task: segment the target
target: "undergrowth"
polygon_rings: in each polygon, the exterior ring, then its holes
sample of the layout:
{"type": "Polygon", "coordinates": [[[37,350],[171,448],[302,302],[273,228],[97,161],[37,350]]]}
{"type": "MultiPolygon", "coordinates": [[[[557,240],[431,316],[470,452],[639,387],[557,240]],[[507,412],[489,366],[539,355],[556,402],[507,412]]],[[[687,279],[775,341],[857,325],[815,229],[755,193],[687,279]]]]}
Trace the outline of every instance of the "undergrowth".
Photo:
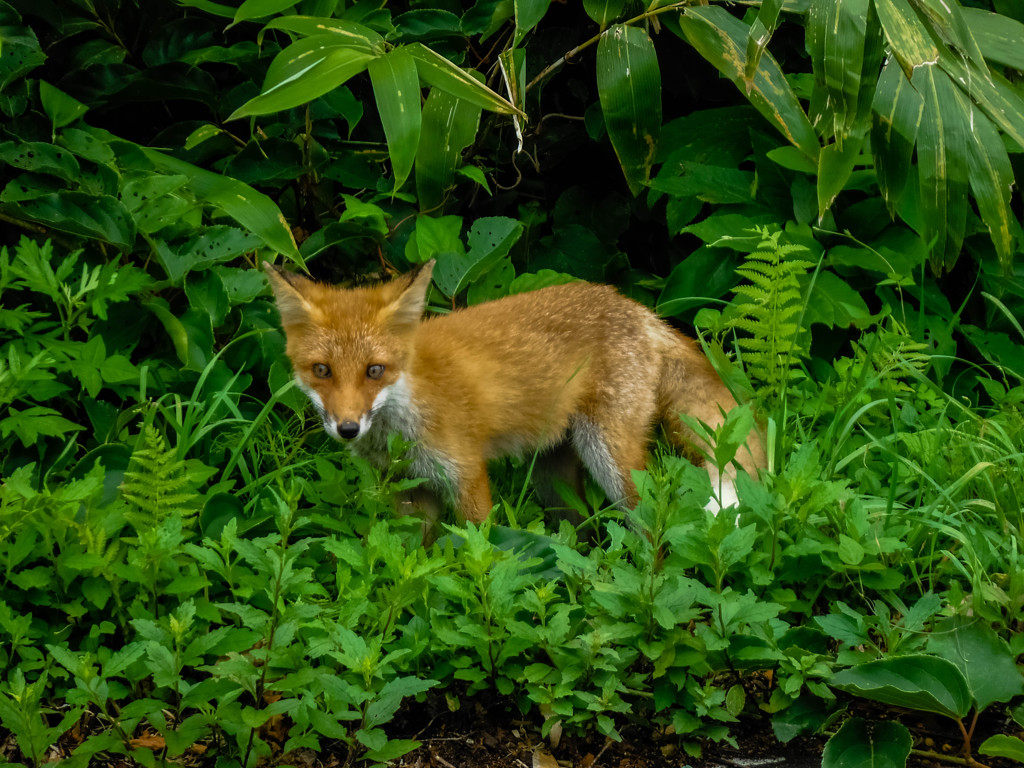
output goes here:
{"type": "Polygon", "coordinates": [[[347,763],[383,764],[417,746],[389,735],[387,724],[407,699],[441,689],[451,707],[466,707],[478,692],[496,692],[548,732],[619,736],[623,723],[641,721],[674,734],[686,754],[697,757],[712,742],[733,743],[733,724],[745,718],[769,718],[780,743],[803,733],[830,733],[826,762],[864,742],[865,729],[885,730],[889,758],[905,761],[911,734],[899,721],[869,725],[843,714],[851,695],[946,717],[962,734],[964,756],[1017,753],[1010,734],[972,744],[972,722],[989,707],[1006,705],[1020,723],[1023,686],[1016,658],[1023,652],[1024,387],[1010,378],[982,378],[986,404],[966,403],[934,382],[935,357],[889,312],[864,319],[846,354],[809,366],[806,280],[811,262],[765,230],[741,273],[759,287],[737,287],[738,300],[722,322],[708,314],[710,346],[735,340],[773,444],[774,472],[739,479],[740,505],[714,516],[703,509],[712,491],[705,471],[665,452],[637,479],[643,498],[630,514],[608,509],[593,486],[581,511],[600,510],[584,537],[568,521],[547,517],[524,485],[528,464],[500,473],[499,509],[492,524],[452,528],[432,547],[421,547],[419,523],[392,515],[393,494],[415,482],[380,474],[327,442],[284,376],[271,369],[271,393],[248,392],[255,378],[231,368],[232,344],[209,358],[205,367],[177,383],[166,359],[111,345],[94,379],[72,367],[101,336],[77,337],[102,322],[110,303],[145,289],[145,281],[122,282],[122,293],[99,292],[90,267],[48,271],[54,253],[27,241],[1,259],[6,277],[2,374],[9,411],[2,435],[9,452],[0,499],[0,724],[15,740],[10,759],[41,766],[55,751],[71,766],[119,753],[147,766],[188,759],[249,766],[298,750],[340,749],[347,763]],[[75,441],[89,423],[92,440],[80,451],[75,441]],[[69,442],[42,442],[53,431],[69,436],[69,442]],[[284,722],[284,743],[271,738],[284,722]]]}

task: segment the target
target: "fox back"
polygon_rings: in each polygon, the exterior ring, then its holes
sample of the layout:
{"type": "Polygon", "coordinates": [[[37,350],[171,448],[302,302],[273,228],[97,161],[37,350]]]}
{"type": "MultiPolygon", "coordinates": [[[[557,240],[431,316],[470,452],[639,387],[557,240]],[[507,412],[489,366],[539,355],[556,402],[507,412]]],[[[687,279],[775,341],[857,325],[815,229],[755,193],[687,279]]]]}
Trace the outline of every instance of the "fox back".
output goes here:
{"type": "MultiPolygon", "coordinates": [[[[411,472],[428,479],[436,492],[450,501],[464,519],[483,520],[492,508],[486,465],[490,459],[536,451],[550,452],[565,470],[563,479],[580,490],[578,466],[581,462],[613,502],[634,503],[636,495],[630,471],[643,468],[654,427],[663,422],[674,443],[696,460],[709,446],[680,422],[679,413],[690,414],[714,427],[736,403],[696,346],[641,305],[606,286],[577,282],[508,297],[422,321],[432,263],[382,286],[342,290],[268,268],[297,381],[319,410],[327,433],[336,439],[350,440],[355,451],[383,466],[387,461],[387,434],[395,430],[414,443],[411,472]]],[[[759,439],[753,431],[738,462],[751,473],[764,463],[759,439]]],[[[716,481],[721,468],[708,467],[716,481]]]]}

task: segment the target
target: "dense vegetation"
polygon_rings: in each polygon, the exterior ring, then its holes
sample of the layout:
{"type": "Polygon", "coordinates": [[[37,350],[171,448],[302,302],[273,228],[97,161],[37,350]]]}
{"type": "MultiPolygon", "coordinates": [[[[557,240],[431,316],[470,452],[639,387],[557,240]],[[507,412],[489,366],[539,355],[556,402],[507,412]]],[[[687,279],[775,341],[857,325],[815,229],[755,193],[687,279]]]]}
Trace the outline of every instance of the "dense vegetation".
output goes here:
{"type": "MultiPolygon", "coordinates": [[[[249,766],[301,749],[341,751],[350,763],[381,764],[415,747],[387,729],[403,702],[439,695],[454,709],[486,693],[553,731],[611,736],[639,726],[697,756],[711,743],[731,741],[737,720],[768,719],[780,743],[806,733],[827,733],[826,765],[902,765],[918,744],[897,712],[928,712],[962,735],[961,759],[1024,758],[1024,371],[1024,285],[1017,178],[1024,162],[1024,13],[1016,0],[956,4],[953,0],[767,0],[749,5],[603,0],[549,4],[550,0],[243,0],[0,0],[0,218],[6,224],[0,282],[0,759],[36,766],[56,756],[81,766],[118,753],[147,766],[182,760],[249,766]],[[459,527],[424,549],[417,522],[393,516],[392,495],[405,486],[401,441],[386,477],[329,442],[293,384],[260,260],[282,258],[327,280],[375,280],[435,257],[435,312],[576,277],[613,283],[698,335],[723,377],[763,420],[771,465],[758,482],[741,475],[739,508],[714,517],[702,509],[713,491],[704,471],[664,451],[652,461],[637,510],[623,515],[590,487],[581,530],[542,511],[530,493],[531,460],[495,466],[498,504],[487,525],[459,527]],[[868,699],[898,708],[878,723],[850,714],[851,703],[868,699]],[[283,745],[268,736],[269,722],[286,726],[283,745]]],[[[716,435],[716,457],[731,457],[741,426],[731,421],[716,435]]]]}

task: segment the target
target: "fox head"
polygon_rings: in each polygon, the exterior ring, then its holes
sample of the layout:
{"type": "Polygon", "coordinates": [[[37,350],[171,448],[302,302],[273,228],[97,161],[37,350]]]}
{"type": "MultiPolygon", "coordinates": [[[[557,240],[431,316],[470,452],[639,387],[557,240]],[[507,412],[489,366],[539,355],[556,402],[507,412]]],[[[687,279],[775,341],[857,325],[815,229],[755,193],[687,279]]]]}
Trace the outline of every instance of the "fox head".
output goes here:
{"type": "Polygon", "coordinates": [[[415,271],[378,286],[344,289],[316,282],[265,263],[286,336],[286,352],[292,363],[297,384],[309,397],[320,412],[326,432],[335,439],[356,439],[368,433],[375,415],[402,385],[425,304],[434,263],[432,259],[415,271]]]}

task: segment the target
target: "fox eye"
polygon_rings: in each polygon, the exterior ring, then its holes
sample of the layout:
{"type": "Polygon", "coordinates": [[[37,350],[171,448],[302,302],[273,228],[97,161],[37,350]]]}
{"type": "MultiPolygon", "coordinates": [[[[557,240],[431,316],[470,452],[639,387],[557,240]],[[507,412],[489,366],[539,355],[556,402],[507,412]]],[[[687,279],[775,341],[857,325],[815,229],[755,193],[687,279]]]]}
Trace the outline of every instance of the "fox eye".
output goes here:
{"type": "Polygon", "coordinates": [[[313,374],[318,378],[329,378],[331,375],[331,370],[328,365],[321,363],[315,363],[312,367],[313,374]]]}
{"type": "Polygon", "coordinates": [[[373,364],[367,367],[367,376],[372,379],[379,379],[383,374],[386,366],[379,364],[373,364]]]}

